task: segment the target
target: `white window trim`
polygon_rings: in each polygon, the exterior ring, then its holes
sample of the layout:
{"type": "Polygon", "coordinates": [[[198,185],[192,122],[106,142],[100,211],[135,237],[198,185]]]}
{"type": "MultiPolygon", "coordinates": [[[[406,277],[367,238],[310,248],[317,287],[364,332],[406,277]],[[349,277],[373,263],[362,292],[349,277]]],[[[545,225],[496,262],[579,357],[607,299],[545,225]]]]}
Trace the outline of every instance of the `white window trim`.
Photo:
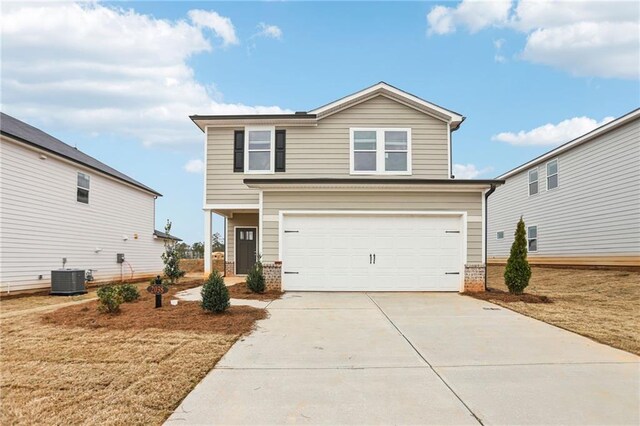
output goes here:
{"type": "Polygon", "coordinates": [[[76,204],[85,205],[85,206],[89,206],[91,202],[91,175],[90,175],[84,171],[78,170],[76,170],[76,204]],[[78,201],[77,193],[77,189],[83,189],[88,191],[88,202],[84,203],[80,201],[78,201]],[[89,188],[84,188],[78,185],[78,174],[82,174],[88,178],[89,180],[89,188]]]}
{"type": "Polygon", "coordinates": [[[504,231],[496,231],[496,240],[504,240],[504,231]],[[503,237],[502,235],[502,238],[498,238],[498,234],[501,233],[502,233],[503,237]]]}
{"type": "Polygon", "coordinates": [[[559,188],[559,164],[558,159],[557,157],[545,163],[545,187],[546,191],[551,191],[555,190],[559,188]],[[549,189],[548,180],[550,176],[555,176],[553,175],[557,176],[557,186],[554,188],[549,189]],[[548,165],[555,161],[556,163],[556,173],[551,175],[548,174],[548,165]]]}
{"type": "Polygon", "coordinates": [[[535,253],[539,251],[539,240],[540,242],[538,226],[534,224],[535,225],[527,225],[526,233],[527,243],[527,251],[533,253],[535,253]],[[530,239],[529,234],[529,228],[530,228],[535,226],[536,230],[536,238],[535,236],[536,244],[536,250],[529,250],[529,243],[530,239]]]}
{"type": "Polygon", "coordinates": [[[275,126],[265,126],[255,127],[245,127],[244,132],[245,132],[244,143],[244,174],[273,174],[275,169],[275,126]],[[250,131],[270,131],[270,170],[249,170],[249,135],[248,137],[250,131]]]}
{"type": "Polygon", "coordinates": [[[530,197],[538,195],[540,192],[540,174],[539,169],[540,168],[536,167],[531,169],[527,172],[527,188],[528,196],[530,197]],[[537,182],[537,191],[535,194],[531,194],[531,190],[530,188],[531,184],[530,175],[532,171],[536,171],[537,175],[537,178],[535,182],[537,182]]]}
{"type": "Polygon", "coordinates": [[[412,137],[411,128],[381,128],[377,127],[367,128],[350,128],[350,143],[349,147],[350,153],[350,175],[412,175],[412,137]],[[385,171],[385,158],[384,131],[403,131],[407,132],[407,171],[385,171]],[[376,171],[358,171],[354,170],[355,163],[354,154],[355,143],[353,134],[357,131],[376,131],[376,171]]]}

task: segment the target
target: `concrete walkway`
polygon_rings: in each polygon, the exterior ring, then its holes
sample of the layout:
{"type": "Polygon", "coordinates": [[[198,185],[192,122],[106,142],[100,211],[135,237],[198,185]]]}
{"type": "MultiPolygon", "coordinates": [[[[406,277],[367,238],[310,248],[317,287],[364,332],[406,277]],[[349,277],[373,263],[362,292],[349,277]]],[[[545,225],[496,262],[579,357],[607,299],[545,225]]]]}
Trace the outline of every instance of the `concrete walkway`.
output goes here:
{"type": "Polygon", "coordinates": [[[235,344],[218,364],[188,396],[166,424],[493,424],[640,424],[640,358],[491,304],[455,294],[341,293],[288,293],[269,305],[270,318],[263,321],[254,333],[235,344]]]}

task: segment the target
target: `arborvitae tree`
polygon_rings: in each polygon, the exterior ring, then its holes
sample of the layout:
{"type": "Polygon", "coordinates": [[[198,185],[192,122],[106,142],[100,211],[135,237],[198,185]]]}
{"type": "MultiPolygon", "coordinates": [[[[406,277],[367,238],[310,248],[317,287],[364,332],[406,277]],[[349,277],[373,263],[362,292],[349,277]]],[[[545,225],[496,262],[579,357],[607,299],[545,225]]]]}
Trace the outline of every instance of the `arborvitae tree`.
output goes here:
{"type": "Polygon", "coordinates": [[[505,283],[508,288],[510,293],[517,294],[521,294],[528,285],[531,275],[531,269],[527,259],[527,241],[525,224],[521,216],[515,232],[515,238],[511,248],[509,260],[508,259],[504,274],[505,283]]]}
{"type": "MultiPolygon", "coordinates": [[[[165,239],[165,250],[161,257],[165,265],[164,270],[164,274],[169,280],[171,284],[175,284],[179,279],[185,275],[185,271],[180,270],[180,255],[177,249],[177,242],[170,238],[165,239]]],[[[169,238],[172,224],[168,219],[165,228],[165,232],[169,238]]]]}
{"type": "Polygon", "coordinates": [[[259,259],[253,266],[246,278],[246,282],[247,286],[252,292],[257,293],[263,293],[265,290],[265,280],[263,272],[263,265],[259,259]]]}
{"type": "Polygon", "coordinates": [[[209,276],[207,280],[204,284],[201,291],[202,300],[201,305],[203,309],[211,312],[218,313],[224,312],[230,305],[229,299],[230,299],[228,290],[224,283],[224,280],[218,271],[213,271],[209,276]]]}

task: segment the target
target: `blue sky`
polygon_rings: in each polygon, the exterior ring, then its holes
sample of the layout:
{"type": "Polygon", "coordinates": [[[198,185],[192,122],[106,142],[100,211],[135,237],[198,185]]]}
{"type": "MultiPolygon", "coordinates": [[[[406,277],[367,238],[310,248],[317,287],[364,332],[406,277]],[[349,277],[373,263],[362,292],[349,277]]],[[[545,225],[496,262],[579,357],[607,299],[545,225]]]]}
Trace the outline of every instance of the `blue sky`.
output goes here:
{"type": "MultiPolygon", "coordinates": [[[[611,119],[640,106],[638,25],[640,8],[635,2],[606,3],[590,2],[556,3],[504,0],[488,2],[263,2],[155,2],[3,4],[1,110],[46,131],[165,194],[157,203],[157,225],[160,229],[167,217],[174,221],[174,233],[189,242],[202,240],[202,174],[198,167],[202,158],[202,133],[187,118],[191,114],[309,110],[382,80],[423,98],[463,114],[468,118],[453,136],[453,157],[458,177],[491,178],[611,119]]],[[[216,220],[214,228],[222,231],[222,221],[216,220]]]]}

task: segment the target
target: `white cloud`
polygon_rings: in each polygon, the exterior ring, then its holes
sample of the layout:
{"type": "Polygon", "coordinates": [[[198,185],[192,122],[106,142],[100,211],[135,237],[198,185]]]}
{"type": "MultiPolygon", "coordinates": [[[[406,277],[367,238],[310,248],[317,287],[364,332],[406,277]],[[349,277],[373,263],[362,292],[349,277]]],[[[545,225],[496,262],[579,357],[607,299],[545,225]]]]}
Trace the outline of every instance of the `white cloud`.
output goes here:
{"type": "Polygon", "coordinates": [[[189,172],[190,173],[200,173],[203,171],[204,165],[203,161],[200,159],[192,159],[187,162],[184,167],[185,171],[189,172]]]}
{"type": "Polygon", "coordinates": [[[583,116],[564,120],[557,124],[548,123],[528,131],[510,132],[503,132],[493,136],[492,140],[504,142],[514,145],[522,146],[529,145],[556,145],[567,142],[609,122],[613,120],[613,117],[606,117],[599,122],[597,120],[583,116]]]}
{"type": "Polygon", "coordinates": [[[492,25],[502,24],[507,20],[512,4],[511,0],[464,0],[455,7],[435,6],[427,15],[427,20],[429,24],[429,34],[446,34],[455,32],[456,28],[464,26],[472,33],[474,33],[492,25]]]}
{"type": "MultiPolygon", "coordinates": [[[[3,111],[35,125],[46,124],[50,130],[70,130],[89,133],[94,132],[134,138],[148,145],[156,144],[177,145],[202,142],[198,131],[188,118],[190,114],[225,114],[280,113],[285,111],[277,106],[250,106],[237,103],[224,103],[212,84],[205,85],[195,80],[194,71],[188,64],[189,58],[213,49],[207,37],[209,30],[217,26],[215,33],[232,44],[231,33],[218,23],[209,21],[194,25],[182,20],[172,21],[159,19],[133,11],[94,3],[21,3],[12,3],[8,8],[3,3],[0,36],[2,40],[1,86],[3,111]]],[[[206,15],[195,14],[197,21],[206,15]]]]}
{"type": "Polygon", "coordinates": [[[229,18],[221,16],[216,11],[194,10],[189,10],[188,15],[191,20],[196,26],[213,30],[216,34],[218,36],[223,39],[224,45],[238,44],[239,41],[236,35],[234,26],[232,22],[229,18]]]}
{"type": "Polygon", "coordinates": [[[258,26],[259,32],[255,35],[259,36],[281,40],[282,36],[282,31],[279,27],[275,25],[271,25],[261,22],[258,26]]]}
{"type": "MultiPolygon", "coordinates": [[[[465,27],[472,33],[491,26],[505,27],[527,35],[526,42],[520,57],[525,60],[555,67],[575,75],[633,79],[640,79],[640,9],[635,1],[587,1],[520,0],[513,9],[510,0],[489,5],[473,0],[463,0],[457,7],[435,6],[427,16],[430,34],[446,34],[455,32],[458,27],[465,27]]],[[[499,51],[494,57],[497,62],[501,62],[506,58],[499,51]]],[[[503,46],[495,46],[498,51],[503,46]]]]}
{"type": "Polygon", "coordinates": [[[507,61],[506,57],[502,54],[502,49],[506,42],[506,40],[501,38],[493,41],[494,46],[495,50],[494,60],[499,63],[503,63],[507,61]]]}
{"type": "Polygon", "coordinates": [[[453,174],[456,179],[474,179],[493,170],[490,166],[482,169],[478,169],[474,164],[453,164],[453,174]]]}

